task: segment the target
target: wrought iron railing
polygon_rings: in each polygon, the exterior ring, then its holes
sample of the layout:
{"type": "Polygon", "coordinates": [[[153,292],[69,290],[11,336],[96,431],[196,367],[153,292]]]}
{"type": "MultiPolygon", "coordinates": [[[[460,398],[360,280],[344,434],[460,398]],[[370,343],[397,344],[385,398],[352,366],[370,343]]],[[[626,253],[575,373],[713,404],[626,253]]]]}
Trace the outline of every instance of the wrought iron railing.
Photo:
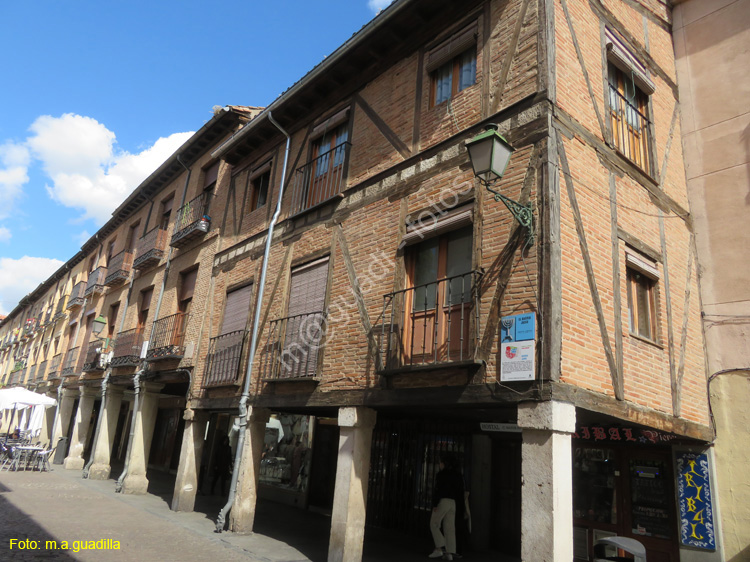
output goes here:
{"type": "Polygon", "coordinates": [[[40,381],[44,380],[44,377],[47,369],[48,363],[47,359],[39,364],[36,374],[36,381],[40,381]]]}
{"type": "Polygon", "coordinates": [[[90,273],[88,279],[84,296],[88,296],[92,294],[104,292],[104,284],[107,274],[107,267],[99,266],[90,273]]]}
{"type": "Polygon", "coordinates": [[[314,377],[317,373],[318,356],[326,334],[327,316],[326,311],[318,311],[274,320],[270,322],[268,338],[260,356],[260,367],[261,377],[265,379],[290,379],[314,377]]]}
{"type": "Polygon", "coordinates": [[[26,320],[23,330],[23,336],[26,337],[31,336],[38,327],[38,322],[37,318],[31,318],[26,320]]]}
{"type": "Polygon", "coordinates": [[[204,192],[181,207],[177,212],[172,235],[170,245],[179,247],[195,237],[205,234],[208,230],[210,226],[210,217],[208,214],[213,191],[209,190],[204,192]]]}
{"type": "Polygon", "coordinates": [[[144,329],[141,327],[118,333],[113,345],[113,354],[111,362],[111,367],[135,366],[139,363],[144,340],[144,329]]]}
{"type": "Polygon", "coordinates": [[[52,359],[49,368],[47,379],[52,380],[59,379],[61,376],[60,371],[60,367],[62,363],[62,354],[56,354],[52,359]]]}
{"type": "Polygon", "coordinates": [[[375,334],[379,340],[378,361],[377,369],[384,371],[420,365],[429,365],[472,360],[478,337],[479,315],[479,282],[482,275],[478,272],[468,272],[463,274],[412,287],[385,295],[380,327],[375,334]]]}
{"type": "Polygon", "coordinates": [[[206,361],[203,386],[218,386],[238,383],[240,377],[240,368],[246,333],[244,329],[211,338],[206,361]]]}
{"type": "Polygon", "coordinates": [[[110,286],[114,286],[120,284],[128,279],[133,265],[133,253],[129,251],[124,250],[111,257],[109,261],[107,270],[108,272],[104,282],[105,285],[110,286]]]}
{"type": "Polygon", "coordinates": [[[133,268],[142,270],[152,266],[159,262],[164,255],[167,244],[167,231],[160,226],[157,226],[140,238],[137,245],[136,257],[133,262],[133,268]]]}
{"type": "Polygon", "coordinates": [[[184,345],[185,333],[190,314],[184,313],[178,313],[160,319],[155,321],[152,330],[152,335],[149,345],[146,358],[153,361],[165,359],[183,358],[185,350],[184,345]]]}
{"type": "Polygon", "coordinates": [[[38,369],[38,364],[37,364],[30,366],[27,370],[28,375],[28,379],[27,382],[32,383],[30,382],[35,382],[37,369],[38,369]]]}
{"type": "Polygon", "coordinates": [[[649,154],[649,127],[650,121],[643,113],[614,86],[609,84],[609,95],[610,115],[612,127],[613,142],[618,151],[647,173],[651,173],[649,154]]]}
{"type": "Polygon", "coordinates": [[[343,191],[345,180],[345,173],[352,143],[345,142],[318,156],[311,161],[297,169],[295,187],[292,202],[292,212],[295,214],[320,204],[334,197],[343,191]]]}
{"type": "Polygon", "coordinates": [[[84,372],[91,372],[104,370],[106,366],[105,359],[109,351],[107,340],[102,340],[90,341],[83,361],[82,370],[84,372]]]}
{"type": "Polygon", "coordinates": [[[71,309],[82,306],[84,299],[84,294],[86,286],[86,282],[81,281],[74,286],[69,296],[67,303],[66,309],[70,310],[71,309]]]}
{"type": "Polygon", "coordinates": [[[64,316],[66,308],[66,301],[67,295],[61,295],[56,306],[53,321],[58,319],[64,316]]]}
{"type": "Polygon", "coordinates": [[[77,346],[68,350],[65,357],[61,371],[61,376],[64,377],[70,376],[77,375],[79,371],[77,370],[80,347],[81,346],[77,346]]]}

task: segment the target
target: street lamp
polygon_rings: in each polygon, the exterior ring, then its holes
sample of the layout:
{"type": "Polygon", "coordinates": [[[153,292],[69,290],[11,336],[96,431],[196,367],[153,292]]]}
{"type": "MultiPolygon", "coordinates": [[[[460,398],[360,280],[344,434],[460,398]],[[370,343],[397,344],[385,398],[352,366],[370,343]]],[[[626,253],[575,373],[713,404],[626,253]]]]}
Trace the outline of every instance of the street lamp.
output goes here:
{"type": "Polygon", "coordinates": [[[533,214],[531,204],[523,205],[507,197],[491,187],[499,182],[504,174],[514,148],[498,133],[496,124],[488,124],[484,131],[465,143],[466,145],[475,176],[494,196],[495,200],[503,202],[518,222],[527,229],[526,246],[532,245],[534,236],[533,225],[533,214]]]}
{"type": "Polygon", "coordinates": [[[101,314],[92,322],[92,331],[95,336],[99,339],[98,337],[104,328],[106,324],[106,319],[101,314]]]}

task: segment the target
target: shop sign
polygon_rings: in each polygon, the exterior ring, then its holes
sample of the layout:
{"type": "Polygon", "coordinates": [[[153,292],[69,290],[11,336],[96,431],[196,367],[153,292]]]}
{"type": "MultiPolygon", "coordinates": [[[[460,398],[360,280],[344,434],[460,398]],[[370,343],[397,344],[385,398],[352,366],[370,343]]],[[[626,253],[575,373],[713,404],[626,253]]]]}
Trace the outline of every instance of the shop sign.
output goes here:
{"type": "Polygon", "coordinates": [[[506,423],[480,422],[480,427],[482,431],[495,432],[504,432],[521,433],[521,428],[516,424],[506,423]]]}
{"type": "Polygon", "coordinates": [[[629,442],[646,445],[653,444],[657,444],[669,442],[677,438],[676,436],[655,430],[623,427],[585,426],[579,426],[573,438],[587,441],[602,442],[629,442]]]}
{"type": "Polygon", "coordinates": [[[688,452],[677,452],[676,457],[676,464],[678,479],[678,496],[680,515],[680,539],[682,544],[686,546],[710,550],[715,550],[715,539],[708,455],[688,452]]]}

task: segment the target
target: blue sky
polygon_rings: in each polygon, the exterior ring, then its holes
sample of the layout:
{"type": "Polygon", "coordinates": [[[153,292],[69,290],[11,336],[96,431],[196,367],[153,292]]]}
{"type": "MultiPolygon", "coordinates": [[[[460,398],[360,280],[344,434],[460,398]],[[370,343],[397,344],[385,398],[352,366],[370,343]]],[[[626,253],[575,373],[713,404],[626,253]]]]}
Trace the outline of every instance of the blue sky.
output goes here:
{"type": "Polygon", "coordinates": [[[213,106],[238,105],[266,106],[391,2],[386,0],[263,1],[197,0],[38,1],[0,2],[0,60],[5,78],[0,94],[0,314],[6,313],[74,253],[105,222],[120,202],[196,130],[211,118],[213,106]]]}

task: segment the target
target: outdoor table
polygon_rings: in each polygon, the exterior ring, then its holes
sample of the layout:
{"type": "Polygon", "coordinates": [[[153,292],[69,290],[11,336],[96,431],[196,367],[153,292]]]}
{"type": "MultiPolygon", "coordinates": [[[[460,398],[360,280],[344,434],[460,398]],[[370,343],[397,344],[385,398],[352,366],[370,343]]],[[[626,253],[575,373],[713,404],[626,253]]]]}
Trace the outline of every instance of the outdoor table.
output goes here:
{"type": "Polygon", "coordinates": [[[39,446],[17,446],[13,448],[17,451],[14,457],[10,470],[17,471],[20,464],[25,462],[24,470],[28,469],[29,463],[33,461],[35,454],[45,449],[39,446]]]}

